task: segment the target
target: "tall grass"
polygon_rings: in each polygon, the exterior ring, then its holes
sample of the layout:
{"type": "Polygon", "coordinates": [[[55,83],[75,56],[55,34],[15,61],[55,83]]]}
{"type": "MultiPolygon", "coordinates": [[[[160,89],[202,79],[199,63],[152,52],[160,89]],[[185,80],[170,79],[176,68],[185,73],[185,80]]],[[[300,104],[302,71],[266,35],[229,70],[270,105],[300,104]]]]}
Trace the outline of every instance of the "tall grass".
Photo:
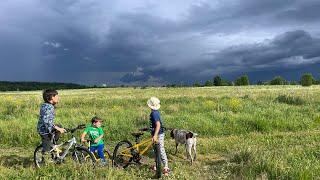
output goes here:
{"type": "MultiPolygon", "coordinates": [[[[204,173],[205,177],[226,178],[250,177],[254,178],[267,176],[272,179],[305,178],[314,177],[318,174],[320,154],[318,150],[319,144],[318,131],[320,123],[320,86],[309,87],[291,86],[249,86],[247,87],[221,87],[199,88],[148,88],[144,89],[132,88],[98,89],[68,90],[59,91],[60,101],[56,109],[56,122],[66,127],[72,127],[82,123],[89,123],[91,117],[96,115],[104,119],[105,141],[113,147],[117,141],[127,138],[131,139],[130,132],[136,131],[138,128],[148,126],[148,120],[150,111],[146,105],[147,99],[152,96],[158,96],[161,101],[161,112],[166,127],[187,129],[198,133],[200,141],[198,149],[201,155],[196,166],[197,172],[186,172],[192,171],[185,161],[172,155],[174,145],[167,136],[170,163],[174,171],[172,178],[178,178],[197,177],[197,173],[204,173]],[[282,96],[289,93],[291,96],[282,96]]],[[[29,158],[33,156],[29,152],[39,143],[40,139],[36,131],[36,125],[38,120],[39,108],[42,102],[40,90],[34,92],[0,93],[0,144],[4,149],[22,147],[27,150],[22,152],[29,158]]],[[[53,173],[53,178],[82,178],[81,171],[69,166],[35,171],[29,166],[25,167],[19,164],[19,174],[12,173],[17,169],[5,167],[0,173],[15,177],[32,177],[44,175],[48,172],[53,173]],[[73,171],[68,175],[68,169],[73,171]]],[[[127,171],[110,170],[97,172],[101,179],[109,174],[119,177],[141,178],[148,175],[148,168],[134,167],[127,171]]],[[[93,177],[97,175],[86,172],[86,177],[93,177]]]]}

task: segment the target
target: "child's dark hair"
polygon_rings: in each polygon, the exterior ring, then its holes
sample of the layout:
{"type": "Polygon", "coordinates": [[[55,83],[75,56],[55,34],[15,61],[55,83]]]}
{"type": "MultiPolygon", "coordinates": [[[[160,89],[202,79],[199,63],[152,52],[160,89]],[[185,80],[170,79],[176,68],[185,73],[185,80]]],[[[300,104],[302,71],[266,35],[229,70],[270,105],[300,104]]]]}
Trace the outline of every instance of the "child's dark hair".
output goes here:
{"type": "Polygon", "coordinates": [[[52,96],[53,97],[59,94],[58,93],[56,90],[51,89],[47,89],[43,91],[43,99],[46,103],[50,103],[50,100],[52,100],[52,96]]]}
{"type": "Polygon", "coordinates": [[[100,120],[102,120],[102,119],[96,116],[94,116],[91,120],[91,122],[92,124],[100,120]]]}

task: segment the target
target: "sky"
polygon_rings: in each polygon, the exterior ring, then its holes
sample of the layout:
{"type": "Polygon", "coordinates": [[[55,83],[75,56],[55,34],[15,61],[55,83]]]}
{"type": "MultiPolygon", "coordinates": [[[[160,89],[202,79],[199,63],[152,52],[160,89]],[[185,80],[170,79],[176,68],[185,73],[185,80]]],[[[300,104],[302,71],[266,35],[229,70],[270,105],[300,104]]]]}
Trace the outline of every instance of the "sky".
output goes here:
{"type": "Polygon", "coordinates": [[[311,72],[316,78],[320,79],[320,12],[320,0],[270,0],[266,1],[248,0],[130,0],[105,1],[89,0],[0,0],[0,81],[32,81],[55,82],[70,82],[89,85],[96,84],[118,85],[122,84],[133,85],[157,85],[175,83],[189,83],[211,79],[216,75],[221,75],[224,79],[232,80],[241,75],[247,74],[252,82],[260,80],[270,80],[275,76],[280,75],[289,80],[298,80],[302,73],[311,72]]]}

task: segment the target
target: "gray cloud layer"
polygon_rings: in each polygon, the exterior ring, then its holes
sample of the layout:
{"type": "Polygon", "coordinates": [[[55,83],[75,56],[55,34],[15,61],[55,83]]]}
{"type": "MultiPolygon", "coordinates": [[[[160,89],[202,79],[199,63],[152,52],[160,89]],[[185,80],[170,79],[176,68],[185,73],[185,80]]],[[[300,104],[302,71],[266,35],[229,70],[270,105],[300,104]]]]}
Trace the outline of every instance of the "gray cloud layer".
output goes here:
{"type": "Polygon", "coordinates": [[[307,65],[319,63],[320,47],[319,15],[320,2],[315,0],[282,0],[258,1],[254,0],[236,1],[231,0],[221,1],[164,1],[158,2],[134,0],[130,1],[107,1],[73,0],[50,1],[32,0],[28,1],[16,0],[0,1],[0,69],[0,76],[2,80],[24,80],[57,81],[84,83],[151,83],[156,84],[206,78],[215,74],[245,73],[259,71],[268,71],[272,69],[285,70],[289,68],[303,69],[307,65]]]}

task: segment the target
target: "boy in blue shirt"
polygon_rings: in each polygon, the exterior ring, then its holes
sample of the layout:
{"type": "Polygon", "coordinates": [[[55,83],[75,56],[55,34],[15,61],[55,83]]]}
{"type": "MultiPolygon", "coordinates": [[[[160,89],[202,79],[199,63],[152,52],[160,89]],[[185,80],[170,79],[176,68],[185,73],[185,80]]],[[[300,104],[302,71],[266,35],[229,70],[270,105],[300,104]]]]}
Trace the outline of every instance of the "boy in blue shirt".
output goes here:
{"type": "MultiPolygon", "coordinates": [[[[158,110],[160,109],[160,101],[159,99],[155,97],[151,97],[147,102],[147,104],[151,110],[150,117],[150,126],[152,138],[153,141],[158,141],[160,148],[161,160],[164,166],[164,167],[163,171],[164,175],[168,175],[168,174],[170,170],[169,170],[167,157],[164,146],[164,139],[165,135],[164,131],[163,122],[161,118],[160,113],[158,110]]],[[[153,170],[156,170],[154,167],[153,170]]]]}

